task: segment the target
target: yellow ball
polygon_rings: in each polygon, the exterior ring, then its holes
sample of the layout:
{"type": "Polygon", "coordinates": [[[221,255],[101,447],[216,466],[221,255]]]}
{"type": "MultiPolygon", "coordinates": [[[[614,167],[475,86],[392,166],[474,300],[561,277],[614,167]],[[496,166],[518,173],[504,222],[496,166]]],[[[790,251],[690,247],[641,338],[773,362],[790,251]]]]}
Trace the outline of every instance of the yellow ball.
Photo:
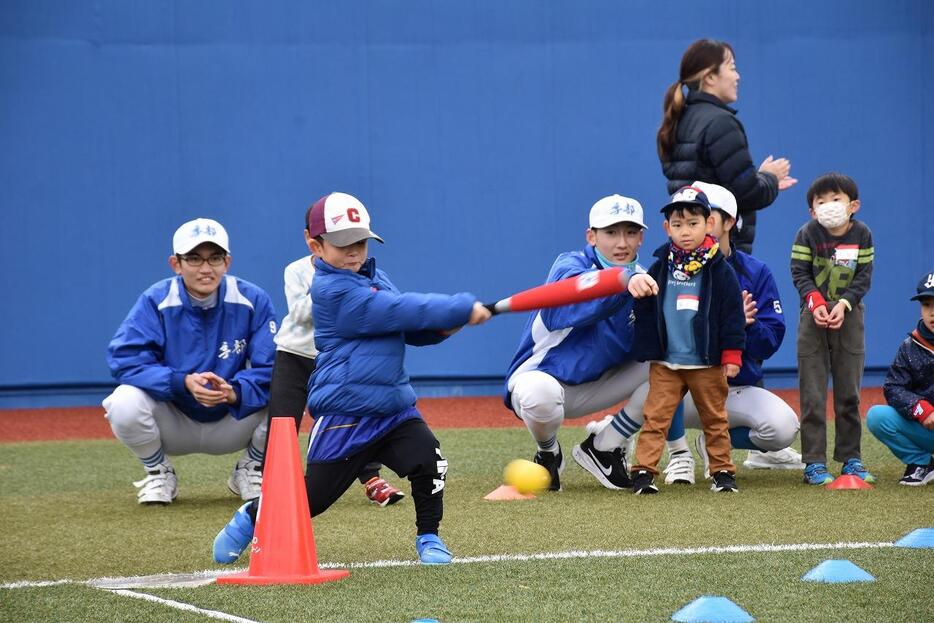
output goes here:
{"type": "Polygon", "coordinates": [[[546,468],[529,460],[517,459],[510,462],[504,470],[504,482],[523,494],[536,493],[546,489],[550,483],[550,476],[546,468]]]}

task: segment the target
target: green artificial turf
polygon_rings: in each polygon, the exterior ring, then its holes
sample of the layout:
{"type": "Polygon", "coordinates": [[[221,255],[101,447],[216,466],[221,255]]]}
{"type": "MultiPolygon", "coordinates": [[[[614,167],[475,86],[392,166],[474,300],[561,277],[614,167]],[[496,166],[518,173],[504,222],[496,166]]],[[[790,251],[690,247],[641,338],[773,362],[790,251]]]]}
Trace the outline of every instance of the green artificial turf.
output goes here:
{"type": "MultiPolygon", "coordinates": [[[[353,568],[349,579],[321,586],[163,588],[138,591],[261,621],[407,621],[426,616],[443,621],[661,621],[700,594],[726,595],[761,621],[934,621],[934,599],[929,588],[934,566],[932,550],[884,548],[503,561],[424,567],[353,568]],[[878,578],[874,584],[829,585],[800,582],[800,576],[825,559],[849,559],[878,578]]],[[[696,486],[663,487],[660,495],[647,497],[606,490],[572,461],[569,450],[585,433],[570,427],[559,435],[568,460],[561,493],[546,493],[531,501],[489,502],[482,497],[500,484],[503,465],[515,457],[530,457],[535,449],[524,429],[436,430],[449,463],[442,536],[457,557],[512,554],[795,543],[890,542],[918,527],[934,527],[934,487],[910,488],[895,485],[904,467],[868,434],[863,437],[864,460],[879,480],[870,491],[830,491],[801,484],[799,471],[739,470],[737,495],[713,494],[701,478],[696,486]]],[[[181,496],[168,507],[140,507],[131,484],[143,471],[117,441],[84,442],[40,442],[0,445],[0,496],[7,526],[0,582],[99,578],[222,569],[211,561],[210,542],[241,502],[227,492],[225,482],[237,456],[175,458],[181,496]]],[[[336,505],[314,521],[318,558],[322,564],[414,559],[414,508],[410,498],[384,510],[371,505],[356,484],[336,505]]],[[[0,621],[186,621],[206,618],[78,584],[0,589],[0,621]]],[[[383,475],[400,486],[406,484],[389,472],[383,475]]]]}

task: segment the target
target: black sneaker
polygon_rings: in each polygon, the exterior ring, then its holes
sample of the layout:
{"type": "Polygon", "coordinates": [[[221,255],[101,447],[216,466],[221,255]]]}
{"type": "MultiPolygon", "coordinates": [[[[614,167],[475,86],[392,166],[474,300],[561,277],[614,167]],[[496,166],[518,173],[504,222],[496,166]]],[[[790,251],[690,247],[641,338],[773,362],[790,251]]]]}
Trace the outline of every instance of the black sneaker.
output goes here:
{"type": "Polygon", "coordinates": [[[632,484],[629,474],[624,450],[620,448],[610,451],[601,451],[596,449],[594,445],[595,434],[591,433],[582,443],[572,448],[572,456],[579,465],[590,473],[606,488],[617,490],[630,488],[632,484]]]}
{"type": "Polygon", "coordinates": [[[713,482],[711,486],[711,490],[717,492],[733,493],[738,492],[738,488],[736,484],[735,475],[726,471],[720,471],[713,474],[713,482]]]}
{"type": "Polygon", "coordinates": [[[920,486],[925,485],[934,479],[934,461],[927,465],[911,464],[907,465],[904,475],[899,481],[899,485],[914,486],[920,486]]]}
{"type": "Polygon", "coordinates": [[[643,494],[657,494],[659,491],[658,487],[654,484],[654,477],[652,473],[646,470],[641,470],[633,474],[632,479],[632,486],[634,494],[638,495],[643,494]]]}
{"type": "Polygon", "coordinates": [[[560,473],[564,471],[565,465],[564,457],[559,445],[557,454],[549,452],[537,451],[533,459],[534,462],[544,467],[548,470],[550,477],[550,484],[548,489],[552,491],[561,491],[560,477],[560,473]]]}

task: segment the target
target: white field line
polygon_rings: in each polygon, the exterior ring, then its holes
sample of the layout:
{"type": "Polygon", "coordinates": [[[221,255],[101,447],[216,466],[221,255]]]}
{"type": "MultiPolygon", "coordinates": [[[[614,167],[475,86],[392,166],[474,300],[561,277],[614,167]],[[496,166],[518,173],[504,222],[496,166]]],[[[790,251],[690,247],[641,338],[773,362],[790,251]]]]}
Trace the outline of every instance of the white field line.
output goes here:
{"type": "Polygon", "coordinates": [[[197,613],[211,618],[236,623],[257,623],[256,621],[217,611],[204,609],[193,606],[189,604],[128,590],[119,589],[110,591],[113,593],[160,604],[180,610],[197,613]]]}
{"type": "MultiPolygon", "coordinates": [[[[562,552],[521,554],[505,554],[468,557],[454,557],[452,564],[469,564],[499,562],[517,562],[564,559],[609,558],[631,558],[680,555],[748,553],[818,550],[829,549],[857,549],[894,547],[894,542],[842,542],[841,543],[793,544],[768,544],[700,547],[692,548],[663,548],[620,550],[574,550],[562,552]]],[[[344,565],[337,563],[329,563],[318,565],[322,568],[374,568],[416,566],[418,562],[414,560],[379,560],[370,562],[351,563],[344,565]]]]}
{"type": "MultiPolygon", "coordinates": [[[[697,547],[691,548],[664,548],[613,550],[576,550],[560,552],[519,554],[504,554],[454,558],[453,564],[469,564],[503,562],[517,562],[564,559],[609,558],[626,558],[710,554],[754,553],[846,549],[874,549],[895,547],[893,542],[839,542],[831,543],[763,544],[697,547]]],[[[0,589],[28,588],[66,584],[82,584],[104,589],[133,588],[190,587],[210,583],[217,577],[246,570],[243,567],[223,570],[212,569],[192,573],[114,578],[109,577],[87,580],[23,581],[0,585],[0,589]]],[[[381,560],[366,562],[338,563],[323,563],[318,566],[323,569],[341,568],[358,569],[418,566],[418,561],[411,560],[381,560]]]]}

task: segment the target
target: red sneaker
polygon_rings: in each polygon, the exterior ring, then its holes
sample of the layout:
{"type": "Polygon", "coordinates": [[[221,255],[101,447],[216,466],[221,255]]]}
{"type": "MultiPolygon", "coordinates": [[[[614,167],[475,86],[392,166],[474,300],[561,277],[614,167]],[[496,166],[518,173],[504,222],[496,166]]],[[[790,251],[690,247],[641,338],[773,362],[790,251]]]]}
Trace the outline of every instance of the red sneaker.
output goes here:
{"type": "Polygon", "coordinates": [[[391,485],[381,477],[375,476],[365,483],[365,493],[368,499],[381,507],[384,507],[396,503],[405,497],[405,493],[391,485]]]}

